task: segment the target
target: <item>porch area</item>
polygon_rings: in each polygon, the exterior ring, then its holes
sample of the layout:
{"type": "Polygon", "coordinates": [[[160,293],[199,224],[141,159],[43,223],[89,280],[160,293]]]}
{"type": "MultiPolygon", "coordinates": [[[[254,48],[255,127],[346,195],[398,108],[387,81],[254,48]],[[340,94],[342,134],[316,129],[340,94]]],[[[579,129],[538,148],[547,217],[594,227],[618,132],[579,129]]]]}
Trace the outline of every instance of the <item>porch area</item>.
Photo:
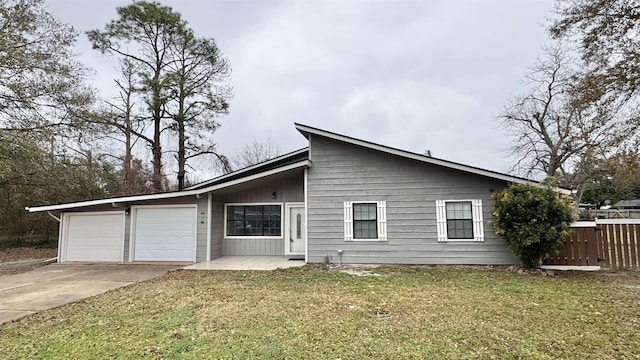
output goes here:
{"type": "Polygon", "coordinates": [[[206,262],[202,262],[185,267],[184,269],[191,270],[252,270],[267,271],[295,267],[299,267],[305,265],[304,260],[297,260],[291,259],[281,256],[225,256],[206,262]]]}

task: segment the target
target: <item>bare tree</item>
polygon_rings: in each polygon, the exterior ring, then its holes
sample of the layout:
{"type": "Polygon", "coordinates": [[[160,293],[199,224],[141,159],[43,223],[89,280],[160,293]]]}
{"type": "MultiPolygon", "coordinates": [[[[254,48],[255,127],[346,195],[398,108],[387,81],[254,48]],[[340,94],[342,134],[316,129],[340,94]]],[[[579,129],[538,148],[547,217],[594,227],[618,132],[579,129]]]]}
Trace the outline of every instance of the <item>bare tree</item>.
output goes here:
{"type": "Polygon", "coordinates": [[[525,77],[526,94],[509,99],[499,119],[503,127],[512,139],[510,154],[515,160],[514,171],[529,176],[543,175],[547,177],[556,177],[562,185],[578,189],[578,201],[586,182],[592,175],[592,171],[596,168],[593,164],[614,153],[619,145],[627,139],[630,132],[635,131],[635,124],[620,120],[618,104],[593,94],[593,90],[586,86],[587,80],[576,70],[574,59],[559,44],[543,48],[543,54],[525,77]]]}
{"type": "Polygon", "coordinates": [[[597,79],[598,87],[608,90],[604,93],[608,96],[616,94],[629,98],[637,95],[640,85],[640,2],[636,0],[556,0],[556,7],[555,11],[558,17],[549,28],[551,34],[554,38],[574,41],[593,79],[597,79]]]}
{"type": "Polygon", "coordinates": [[[239,169],[247,167],[276,157],[282,154],[282,151],[278,144],[268,137],[265,141],[261,141],[254,139],[249,143],[244,145],[237,153],[231,156],[231,160],[234,168],[239,169]]]}
{"type": "Polygon", "coordinates": [[[93,91],[85,84],[86,76],[86,68],[76,60],[73,47],[78,34],[71,26],[61,23],[48,12],[43,0],[5,0],[0,3],[0,129],[18,132],[42,133],[46,138],[70,130],[74,131],[84,125],[85,111],[94,103],[93,91]]]}

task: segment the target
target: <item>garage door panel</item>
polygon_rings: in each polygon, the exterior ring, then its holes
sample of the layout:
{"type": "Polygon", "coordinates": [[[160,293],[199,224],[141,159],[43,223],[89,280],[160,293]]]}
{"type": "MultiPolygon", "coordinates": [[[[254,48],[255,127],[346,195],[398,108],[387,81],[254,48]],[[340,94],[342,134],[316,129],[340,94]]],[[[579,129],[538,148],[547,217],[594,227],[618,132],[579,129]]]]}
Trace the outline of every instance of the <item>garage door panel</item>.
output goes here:
{"type": "Polygon", "coordinates": [[[135,231],[135,244],[134,255],[135,261],[195,261],[196,212],[194,207],[168,207],[166,208],[136,208],[135,231]]]}
{"type": "Polygon", "coordinates": [[[121,262],[123,258],[124,230],[124,213],[113,213],[109,214],[68,214],[65,219],[66,232],[65,236],[66,248],[66,261],[96,261],[121,262]]]}

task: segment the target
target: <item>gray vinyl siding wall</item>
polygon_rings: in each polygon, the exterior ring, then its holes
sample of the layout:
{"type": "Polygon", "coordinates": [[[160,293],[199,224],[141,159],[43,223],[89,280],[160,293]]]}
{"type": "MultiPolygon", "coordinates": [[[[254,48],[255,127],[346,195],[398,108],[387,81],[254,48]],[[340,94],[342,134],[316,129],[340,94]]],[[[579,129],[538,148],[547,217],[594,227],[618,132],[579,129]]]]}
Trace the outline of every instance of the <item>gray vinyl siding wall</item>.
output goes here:
{"type": "Polygon", "coordinates": [[[130,212],[125,212],[125,228],[124,241],[123,262],[129,262],[130,249],[129,248],[130,244],[131,232],[131,212],[129,211],[130,212]]]}
{"type": "Polygon", "coordinates": [[[310,154],[311,166],[308,170],[308,204],[308,262],[322,262],[327,255],[337,263],[337,249],[343,250],[342,263],[430,264],[516,264],[506,244],[495,235],[491,224],[493,203],[491,198],[492,192],[506,186],[505,182],[396,156],[318,136],[312,136],[310,154]],[[484,242],[451,242],[441,243],[437,242],[435,200],[466,200],[481,199],[483,204],[484,242]],[[379,201],[386,200],[387,228],[388,241],[384,242],[368,241],[344,242],[344,201],[379,201]]]}
{"type": "Polygon", "coordinates": [[[223,241],[224,233],[223,235],[224,227],[224,202],[222,198],[213,194],[211,198],[212,203],[211,210],[212,208],[211,221],[211,259],[219,258],[219,257],[223,256],[223,241]]]}
{"type": "Polygon", "coordinates": [[[197,213],[196,220],[197,218],[196,235],[197,238],[196,243],[196,262],[200,262],[207,261],[207,236],[208,216],[209,218],[208,209],[208,197],[205,193],[198,198],[196,203],[197,207],[197,213]]]}
{"type": "Polygon", "coordinates": [[[212,213],[219,218],[213,221],[215,223],[219,221],[221,228],[217,233],[222,234],[222,255],[235,256],[284,256],[284,238],[268,239],[251,237],[239,238],[224,238],[224,218],[225,204],[240,203],[270,203],[282,205],[283,218],[281,223],[283,235],[285,230],[284,207],[288,202],[304,202],[304,171],[300,169],[283,174],[275,175],[268,178],[249,183],[235,191],[226,191],[219,197],[223,204],[215,203],[212,213]],[[272,199],[272,194],[276,192],[276,199],[272,199]]]}

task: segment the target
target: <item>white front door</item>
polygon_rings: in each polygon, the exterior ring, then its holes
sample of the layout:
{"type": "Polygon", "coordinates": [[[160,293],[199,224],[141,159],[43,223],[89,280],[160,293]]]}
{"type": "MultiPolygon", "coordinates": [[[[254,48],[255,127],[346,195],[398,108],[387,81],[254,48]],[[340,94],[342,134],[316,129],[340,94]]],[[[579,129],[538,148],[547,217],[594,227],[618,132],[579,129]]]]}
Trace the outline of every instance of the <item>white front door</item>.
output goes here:
{"type": "Polygon", "coordinates": [[[305,210],[304,206],[296,205],[291,205],[287,207],[288,211],[288,232],[285,241],[285,255],[304,255],[305,251],[305,239],[306,235],[305,222],[305,210]]]}

